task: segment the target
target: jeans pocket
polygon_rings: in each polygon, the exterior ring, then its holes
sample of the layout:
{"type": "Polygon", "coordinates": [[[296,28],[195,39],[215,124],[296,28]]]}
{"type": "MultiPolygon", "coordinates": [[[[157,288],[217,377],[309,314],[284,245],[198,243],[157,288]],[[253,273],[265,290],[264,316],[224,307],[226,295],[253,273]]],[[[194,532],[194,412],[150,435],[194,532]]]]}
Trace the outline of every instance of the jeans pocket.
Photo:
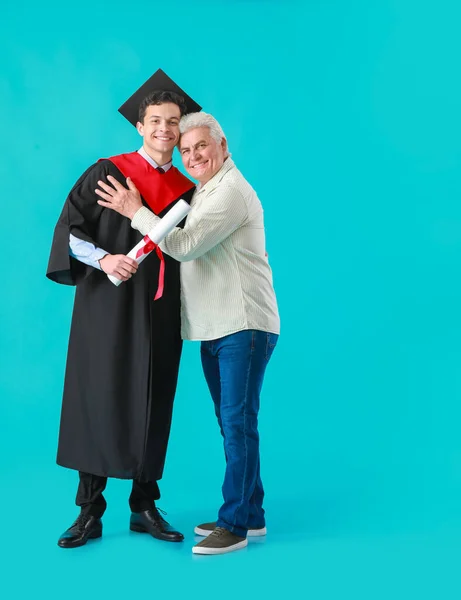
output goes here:
{"type": "Polygon", "coordinates": [[[266,348],[265,357],[268,362],[270,359],[277,343],[279,335],[271,333],[267,333],[266,336],[266,348]]]}

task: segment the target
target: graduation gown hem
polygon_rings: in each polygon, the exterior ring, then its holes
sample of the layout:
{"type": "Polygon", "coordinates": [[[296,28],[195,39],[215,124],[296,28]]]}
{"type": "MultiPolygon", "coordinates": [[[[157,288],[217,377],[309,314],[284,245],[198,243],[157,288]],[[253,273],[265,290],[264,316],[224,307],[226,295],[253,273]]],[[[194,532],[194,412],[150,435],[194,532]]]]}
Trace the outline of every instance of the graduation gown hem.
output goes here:
{"type": "Polygon", "coordinates": [[[92,468],[85,468],[81,465],[77,466],[66,461],[57,459],[56,464],[61,467],[80,472],[88,473],[97,476],[107,478],[125,480],[135,480],[144,482],[151,481],[160,481],[163,477],[163,471],[152,475],[152,477],[146,477],[145,473],[139,472],[135,470],[131,471],[126,471],[125,473],[117,472],[110,470],[100,470],[92,468]]]}

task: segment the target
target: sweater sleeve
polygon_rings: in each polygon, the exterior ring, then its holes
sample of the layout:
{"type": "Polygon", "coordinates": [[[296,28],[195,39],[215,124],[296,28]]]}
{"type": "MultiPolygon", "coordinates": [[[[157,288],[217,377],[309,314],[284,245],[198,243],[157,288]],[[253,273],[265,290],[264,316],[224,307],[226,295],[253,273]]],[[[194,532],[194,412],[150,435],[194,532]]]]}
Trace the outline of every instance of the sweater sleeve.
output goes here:
{"type": "MultiPolygon", "coordinates": [[[[161,249],[177,260],[182,262],[194,260],[203,255],[225,239],[244,223],[248,216],[247,206],[243,195],[230,185],[221,185],[211,192],[203,203],[193,207],[187,218],[186,223],[183,229],[175,228],[160,245],[161,249]]],[[[145,235],[154,227],[159,220],[149,209],[143,207],[136,212],[131,225],[145,235]]]]}

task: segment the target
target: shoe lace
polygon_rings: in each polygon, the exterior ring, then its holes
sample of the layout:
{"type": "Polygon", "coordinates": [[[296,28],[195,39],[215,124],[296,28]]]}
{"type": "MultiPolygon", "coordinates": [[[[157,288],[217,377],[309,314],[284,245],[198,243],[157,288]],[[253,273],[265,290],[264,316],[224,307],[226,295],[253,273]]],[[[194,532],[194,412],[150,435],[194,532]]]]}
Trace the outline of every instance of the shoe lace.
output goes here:
{"type": "Polygon", "coordinates": [[[166,523],[166,520],[160,515],[165,515],[165,517],[168,513],[165,511],[157,507],[155,507],[157,511],[157,513],[162,513],[160,514],[159,515],[159,519],[164,522],[166,523]]]}
{"type": "Polygon", "coordinates": [[[74,522],[72,526],[72,527],[76,527],[80,528],[80,527],[84,526],[89,516],[82,513],[80,513],[77,518],[74,522]]]}
{"type": "Polygon", "coordinates": [[[213,536],[215,538],[219,538],[223,536],[223,535],[227,533],[227,531],[225,528],[219,527],[215,527],[215,528],[209,537],[213,536]]]}

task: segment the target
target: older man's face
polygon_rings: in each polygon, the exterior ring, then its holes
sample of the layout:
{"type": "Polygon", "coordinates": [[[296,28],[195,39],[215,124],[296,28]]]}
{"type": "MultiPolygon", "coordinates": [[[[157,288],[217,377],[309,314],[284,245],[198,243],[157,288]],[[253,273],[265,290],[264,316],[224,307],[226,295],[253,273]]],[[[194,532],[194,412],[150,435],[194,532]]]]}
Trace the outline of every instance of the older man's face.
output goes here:
{"type": "Polygon", "coordinates": [[[195,179],[199,181],[202,185],[208,182],[219,170],[222,166],[225,159],[227,148],[226,140],[224,139],[219,143],[210,135],[210,131],[208,127],[201,127],[192,129],[182,135],[180,139],[179,148],[185,169],[195,179]]]}

